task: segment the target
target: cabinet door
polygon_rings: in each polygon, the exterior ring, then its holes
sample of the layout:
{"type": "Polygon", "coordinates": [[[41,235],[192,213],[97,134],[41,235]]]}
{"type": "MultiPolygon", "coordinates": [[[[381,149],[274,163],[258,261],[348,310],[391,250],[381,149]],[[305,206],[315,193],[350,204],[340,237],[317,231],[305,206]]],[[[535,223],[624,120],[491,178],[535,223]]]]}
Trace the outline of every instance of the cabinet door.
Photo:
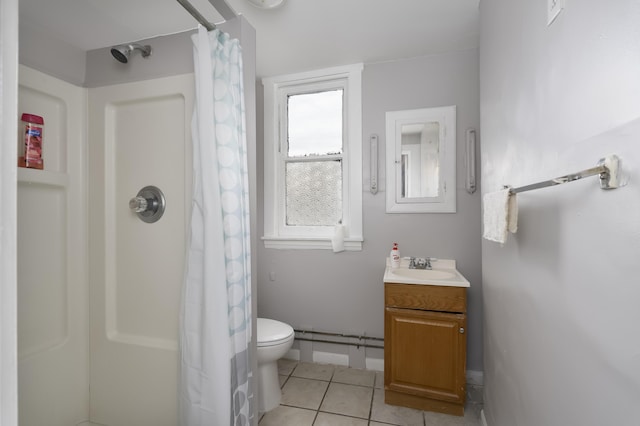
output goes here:
{"type": "Polygon", "coordinates": [[[457,403],[464,403],[465,391],[465,380],[466,340],[465,336],[466,318],[465,314],[456,314],[393,308],[386,308],[385,313],[385,353],[385,388],[389,390],[422,397],[457,403]]]}

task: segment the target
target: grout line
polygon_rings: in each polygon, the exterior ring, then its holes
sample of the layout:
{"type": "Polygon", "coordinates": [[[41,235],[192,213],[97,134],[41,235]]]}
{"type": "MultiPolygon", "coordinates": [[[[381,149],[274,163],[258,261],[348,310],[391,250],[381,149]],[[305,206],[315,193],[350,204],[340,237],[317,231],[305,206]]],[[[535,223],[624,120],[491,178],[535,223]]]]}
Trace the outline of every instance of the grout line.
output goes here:
{"type": "MultiPolygon", "coordinates": [[[[319,412],[325,399],[329,389],[332,382],[330,381],[329,381],[322,398],[319,405],[318,406],[317,413],[319,412]]],[[[317,417],[318,413],[317,415],[316,413],[316,419],[317,417]]],[[[332,376],[333,378],[333,373],[332,376]]],[[[314,421],[315,423],[315,420],[314,421]]]]}
{"type": "Polygon", "coordinates": [[[319,414],[319,412],[320,411],[316,410],[314,418],[312,424],[312,426],[315,424],[319,414]]]}
{"type": "Polygon", "coordinates": [[[373,403],[375,395],[375,376],[374,378],[374,385],[372,389],[371,399],[370,404],[368,419],[368,423],[369,423],[373,420],[371,419],[373,408],[373,403]]]}

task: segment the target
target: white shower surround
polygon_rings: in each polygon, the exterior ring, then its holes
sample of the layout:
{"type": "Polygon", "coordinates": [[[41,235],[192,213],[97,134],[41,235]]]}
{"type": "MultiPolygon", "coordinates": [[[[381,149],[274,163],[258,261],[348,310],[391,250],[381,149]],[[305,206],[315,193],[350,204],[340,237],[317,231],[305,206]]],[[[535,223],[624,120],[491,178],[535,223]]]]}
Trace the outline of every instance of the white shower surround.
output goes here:
{"type": "MultiPolygon", "coordinates": [[[[172,335],[172,330],[177,330],[177,323],[173,326],[161,319],[155,323],[157,327],[153,326],[153,322],[146,322],[147,331],[152,335],[147,336],[138,329],[138,333],[131,333],[136,331],[132,326],[145,324],[129,314],[134,312],[117,299],[118,292],[106,291],[118,287],[117,281],[113,281],[116,271],[105,269],[105,249],[100,247],[100,239],[92,238],[93,249],[88,252],[93,256],[91,273],[93,286],[91,304],[92,326],[91,339],[92,363],[95,367],[91,374],[92,380],[91,405],[88,400],[89,392],[78,392],[85,396],[72,403],[80,407],[71,418],[60,419],[61,425],[76,424],[108,424],[113,425],[122,424],[159,425],[166,420],[168,425],[175,426],[175,403],[177,386],[162,384],[175,379],[177,361],[176,357],[177,341],[172,335]],[[158,398],[165,398],[164,402],[151,403],[165,413],[153,413],[157,410],[141,410],[142,415],[160,416],[147,419],[137,417],[127,408],[114,403],[114,397],[135,401],[139,394],[135,389],[138,383],[134,383],[131,395],[127,396],[127,392],[119,392],[128,387],[109,384],[108,382],[119,377],[127,376],[134,381],[140,370],[148,369],[154,373],[144,380],[144,384],[152,389],[148,394],[158,398]],[[124,371],[113,370],[104,372],[103,378],[99,379],[95,374],[100,374],[100,358],[116,360],[120,359],[124,371]],[[140,366],[137,370],[134,361],[132,370],[126,365],[130,362],[119,357],[118,350],[126,347],[139,354],[140,366]],[[123,416],[124,420],[106,421],[106,416],[123,416]],[[111,396],[103,392],[106,386],[114,389],[111,396]],[[144,352],[149,353],[155,351],[160,358],[146,356],[144,352]],[[105,273],[110,283],[104,287],[105,273]],[[111,316],[111,321],[106,321],[106,313],[111,316]],[[166,362],[166,368],[159,365],[166,362]],[[107,303],[107,298],[111,298],[112,302],[107,303]]],[[[185,138],[189,136],[190,109],[193,98],[193,74],[183,74],[190,70],[178,67],[182,71],[181,75],[165,78],[158,75],[163,73],[174,74],[176,55],[169,55],[156,55],[152,71],[148,68],[138,69],[132,69],[129,78],[138,81],[134,83],[126,83],[109,86],[109,81],[122,80],[122,72],[106,69],[93,80],[97,88],[86,89],[76,86],[70,93],[79,93],[82,98],[95,100],[106,92],[110,94],[112,101],[108,101],[110,113],[108,114],[85,107],[68,114],[68,119],[73,123],[71,132],[80,132],[79,140],[88,143],[93,153],[92,167],[88,166],[82,150],[77,150],[73,144],[67,146],[69,156],[75,158],[68,163],[69,167],[82,169],[90,174],[92,194],[91,204],[84,198],[84,203],[93,205],[91,217],[94,236],[104,234],[105,228],[98,223],[105,220],[104,205],[104,194],[93,190],[100,187],[94,185],[102,179],[101,175],[105,173],[105,167],[109,168],[111,176],[119,176],[112,174],[113,163],[105,162],[106,157],[113,157],[112,145],[105,156],[100,154],[95,142],[106,136],[112,140],[115,129],[106,129],[97,123],[101,120],[112,120],[117,111],[136,107],[136,105],[158,105],[158,99],[161,104],[166,101],[177,107],[181,96],[188,111],[187,118],[181,132],[185,138]],[[94,122],[95,126],[89,126],[89,139],[84,124],[87,120],[87,115],[101,115],[100,120],[94,122]],[[185,96],[166,95],[173,90],[175,94],[176,83],[183,88],[177,90],[185,96]],[[97,205],[92,204],[98,199],[97,205]],[[129,100],[125,100],[127,95],[129,100]]],[[[237,20],[224,24],[226,29],[242,39],[245,53],[245,81],[246,91],[249,155],[251,209],[255,210],[255,197],[256,185],[254,172],[255,168],[255,94],[253,83],[255,79],[255,31],[242,17],[237,20]]],[[[110,182],[109,186],[113,194],[119,194],[113,203],[107,204],[110,212],[106,215],[113,219],[115,211],[120,211],[123,207],[119,221],[126,220],[128,213],[125,202],[130,198],[129,189],[113,192],[116,182],[110,182]],[[124,205],[121,199],[125,198],[124,205]]],[[[176,35],[154,39],[157,46],[168,46],[169,52],[176,49],[185,38],[176,35]]],[[[53,385],[61,381],[49,376],[57,374],[65,374],[65,370],[52,367],[46,375],[35,376],[46,386],[53,385]]],[[[82,305],[76,305],[81,309],[89,310],[88,297],[83,291],[88,291],[88,280],[81,280],[87,288],[78,293],[69,295],[71,301],[83,301],[82,305]]],[[[179,192],[180,196],[176,197],[174,192],[172,204],[173,216],[178,206],[186,206],[186,198],[191,190],[183,188],[179,192]],[[184,196],[185,202],[179,200],[184,196]]],[[[84,316],[70,316],[69,320],[73,327],[88,327],[89,312],[85,312],[84,316]]],[[[178,287],[159,287],[167,290],[163,300],[178,302],[179,296],[175,297],[174,289],[179,291],[182,279],[177,279],[178,287]]],[[[88,385],[89,369],[80,368],[70,373],[88,385]]],[[[76,345],[77,355],[88,359],[89,344],[78,341],[76,345]]],[[[144,317],[149,308],[158,309],[152,304],[141,303],[138,307],[140,319],[144,317]]],[[[87,176],[74,175],[72,185],[87,185],[87,176]]],[[[51,85],[55,78],[33,71],[45,85],[51,85]]],[[[169,257],[163,256],[163,259],[169,259],[172,263],[174,258],[181,262],[183,251],[178,243],[176,254],[169,257]]],[[[25,44],[31,47],[24,52],[37,54],[36,43],[25,40],[25,44]]],[[[75,394],[59,392],[59,398],[76,399],[75,394]]],[[[176,228],[183,237],[187,226],[183,223],[176,228]]],[[[157,145],[154,147],[163,151],[169,145],[175,145],[175,138],[171,144],[157,145]]],[[[46,406],[32,406],[35,410],[51,412],[46,406]]],[[[78,208],[72,215],[90,217],[78,208]]],[[[11,409],[4,410],[4,406],[1,414],[7,418],[11,416],[11,409]]],[[[170,118],[154,124],[155,126],[169,124],[170,118]]],[[[54,182],[66,182],[67,178],[53,178],[54,182]]],[[[87,263],[78,259],[79,267],[86,267],[87,263]]],[[[152,244],[148,247],[159,248],[165,244],[152,244]]],[[[54,425],[56,420],[49,418],[47,424],[54,425]]],[[[179,173],[179,168],[173,167],[170,172],[179,173]]],[[[168,217],[165,217],[155,225],[159,226],[168,217]]],[[[184,179],[190,182],[190,175],[185,174],[184,179]]],[[[83,237],[72,239],[76,242],[82,241],[83,237]]],[[[120,290],[131,291],[126,285],[120,290]]],[[[165,308],[166,318],[172,317],[165,308]]],[[[21,404],[29,404],[28,400],[21,400],[21,404]]],[[[255,221],[253,217],[251,226],[255,229],[255,221]]],[[[10,379],[10,375],[4,375],[2,379],[10,379]]],[[[152,163],[148,165],[152,169],[157,166],[152,163]]],[[[3,310],[3,314],[9,313],[11,309],[3,310]]],[[[191,45],[183,46],[190,51],[191,45]]],[[[159,267],[165,262],[156,262],[159,267]]],[[[140,183],[131,182],[135,187],[140,183]]],[[[126,152],[126,144],[121,144],[126,152]]],[[[137,130],[144,134],[143,128],[137,130]]],[[[147,163],[139,162],[142,167],[147,163]]],[[[251,286],[255,288],[255,279],[251,286]]],[[[63,87],[68,83],[61,82],[63,87]]],[[[109,55],[106,48],[104,54],[109,55]]],[[[3,298],[3,302],[11,301],[3,298]]],[[[9,391],[5,395],[11,397],[9,391]]],[[[120,127],[126,134],[126,129],[120,127]]],[[[27,170],[27,176],[32,175],[27,170]]],[[[113,249],[112,254],[106,257],[113,257],[113,249]]],[[[113,234],[110,238],[117,238],[113,234]]],[[[70,258],[70,262],[77,261],[70,258]]],[[[158,310],[158,315],[163,313],[158,310]]],[[[8,361],[9,357],[2,360],[8,361]]],[[[3,1],[3,6],[7,3],[3,1]]]]}

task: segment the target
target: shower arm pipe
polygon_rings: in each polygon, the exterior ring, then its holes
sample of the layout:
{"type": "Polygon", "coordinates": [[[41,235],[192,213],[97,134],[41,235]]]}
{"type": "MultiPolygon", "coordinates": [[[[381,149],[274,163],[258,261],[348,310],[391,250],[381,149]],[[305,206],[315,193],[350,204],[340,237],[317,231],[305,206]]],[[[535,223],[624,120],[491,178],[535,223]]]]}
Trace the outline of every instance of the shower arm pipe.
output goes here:
{"type": "Polygon", "coordinates": [[[216,27],[215,25],[207,21],[207,20],[191,3],[186,0],[177,0],[178,3],[198,21],[202,25],[208,30],[206,31],[213,31],[216,27]]]}

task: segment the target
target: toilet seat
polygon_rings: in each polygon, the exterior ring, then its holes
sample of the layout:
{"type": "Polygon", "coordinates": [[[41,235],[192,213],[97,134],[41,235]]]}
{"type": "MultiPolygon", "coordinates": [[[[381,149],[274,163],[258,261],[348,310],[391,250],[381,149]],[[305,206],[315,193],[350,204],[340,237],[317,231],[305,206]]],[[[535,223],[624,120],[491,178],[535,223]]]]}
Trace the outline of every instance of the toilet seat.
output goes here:
{"type": "Polygon", "coordinates": [[[257,318],[257,347],[274,346],[292,339],[294,335],[294,329],[289,325],[279,321],[263,318],[257,318]]]}

